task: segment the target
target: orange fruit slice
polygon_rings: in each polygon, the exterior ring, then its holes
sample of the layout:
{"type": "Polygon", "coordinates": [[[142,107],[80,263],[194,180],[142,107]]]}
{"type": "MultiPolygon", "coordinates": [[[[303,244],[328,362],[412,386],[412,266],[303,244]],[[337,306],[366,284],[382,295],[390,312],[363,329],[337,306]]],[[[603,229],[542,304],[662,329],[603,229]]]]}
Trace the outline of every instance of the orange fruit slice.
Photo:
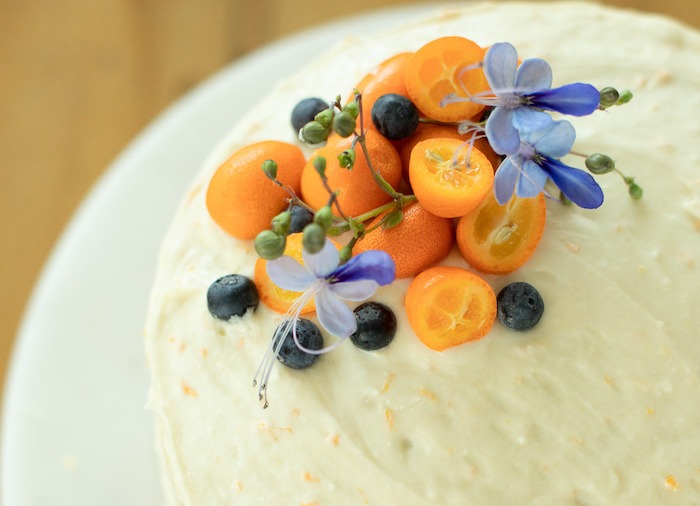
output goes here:
{"type": "Polygon", "coordinates": [[[470,341],[478,340],[489,332],[495,320],[497,309],[496,297],[492,288],[480,277],[465,269],[447,266],[437,266],[424,271],[413,280],[407,291],[405,299],[405,307],[408,320],[415,333],[426,346],[438,351],[470,341]]]}
{"type": "Polygon", "coordinates": [[[427,117],[444,122],[455,122],[471,118],[484,109],[485,106],[468,101],[469,96],[489,90],[489,86],[481,66],[486,51],[468,38],[456,37],[443,37],[428,43],[415,52],[406,66],[406,86],[409,96],[419,110],[427,117]],[[466,100],[441,106],[441,102],[452,93],[466,100]]]}
{"type": "MultiPolygon", "coordinates": [[[[354,254],[369,250],[384,250],[392,257],[396,266],[396,278],[404,278],[416,275],[424,269],[441,260],[451,252],[454,241],[453,225],[452,220],[438,217],[425,210],[419,203],[413,203],[403,208],[403,220],[396,226],[386,229],[380,227],[371,231],[354,246],[354,254]]],[[[367,225],[369,229],[378,224],[383,217],[381,215],[367,225]]]]}
{"type": "MultiPolygon", "coordinates": [[[[416,145],[423,140],[435,138],[452,138],[461,140],[463,142],[467,142],[471,139],[471,134],[460,134],[455,125],[442,125],[421,123],[415,133],[403,143],[400,148],[400,153],[405,180],[409,178],[409,165],[411,152],[416,145]]],[[[485,137],[480,137],[474,141],[474,147],[483,153],[491,163],[494,170],[501,164],[501,158],[492,149],[488,141],[485,137]]]]}
{"type": "Polygon", "coordinates": [[[514,195],[504,206],[500,206],[491,192],[476,209],[461,218],[458,223],[456,236],[459,249],[466,261],[473,267],[484,273],[502,274],[512,272],[527,262],[534,252],[541,239],[544,230],[546,218],[546,203],[543,193],[533,198],[521,198],[514,195]]]}
{"type": "Polygon", "coordinates": [[[301,175],[306,160],[300,148],[294,145],[277,141],[263,141],[246,146],[236,152],[217,169],[209,183],[206,195],[206,205],[212,219],[229,234],[240,239],[252,239],[261,231],[269,228],[272,218],[287,208],[289,195],[264,174],[261,168],[264,161],[270,159],[276,161],[278,165],[277,179],[292,188],[295,192],[299,192],[301,175]]]}
{"type": "MultiPolygon", "coordinates": [[[[340,166],[337,156],[351,146],[351,138],[342,138],[336,134],[331,134],[326,145],[315,150],[303,169],[301,180],[301,190],[303,198],[312,208],[318,209],[326,205],[329,199],[329,194],[312,163],[316,156],[324,156],[327,162],[325,174],[332,191],[340,191],[337,198],[339,205],[346,215],[357,216],[389,202],[391,198],[376,182],[370,170],[362,149],[358,144],[355,148],[356,156],[354,167],[351,171],[340,166]]],[[[402,173],[400,158],[396,150],[389,141],[374,130],[368,130],[365,139],[372,165],[393,188],[397,188],[400,182],[402,173]]]]}
{"type": "MultiPolygon", "coordinates": [[[[276,285],[270,278],[267,273],[267,260],[258,257],[254,271],[254,280],[259,293],[260,300],[271,309],[279,313],[285,314],[303,293],[283,289],[276,285]]],[[[290,256],[303,265],[302,249],[303,247],[302,243],[303,233],[296,233],[287,236],[286,244],[284,254],[290,256]]],[[[315,303],[312,298],[303,307],[300,314],[307,314],[315,311],[315,303]]],[[[337,249],[338,247],[337,243],[333,242],[337,249]]]]}
{"type": "Polygon", "coordinates": [[[491,163],[482,152],[455,138],[433,138],[419,142],[412,151],[409,164],[409,181],[418,200],[429,212],[441,217],[450,218],[463,216],[476,207],[492,188],[494,173],[491,163]]]}

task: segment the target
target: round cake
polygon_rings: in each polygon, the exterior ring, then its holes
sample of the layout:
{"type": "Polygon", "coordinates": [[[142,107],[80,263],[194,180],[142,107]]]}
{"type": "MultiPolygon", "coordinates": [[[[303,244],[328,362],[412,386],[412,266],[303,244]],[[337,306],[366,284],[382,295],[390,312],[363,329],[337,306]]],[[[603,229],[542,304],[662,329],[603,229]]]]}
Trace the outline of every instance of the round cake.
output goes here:
{"type": "MultiPolygon", "coordinates": [[[[415,505],[438,504],[693,504],[700,496],[700,317],[696,304],[700,242],[700,130],[695,113],[700,110],[700,34],[668,19],[579,2],[545,3],[498,2],[450,8],[372,38],[348,38],[280,84],[273,93],[241,119],[210,157],[184,200],[163,243],[146,329],[146,350],[153,377],[149,407],[154,411],[166,493],[172,504],[415,505]],[[438,264],[476,274],[496,294],[515,281],[537,288],[546,309],[532,329],[518,333],[497,320],[483,337],[454,346],[427,346],[409,319],[422,307],[420,300],[407,311],[407,291],[418,278],[411,275],[381,285],[370,299],[389,308],[396,319],[396,334],[388,346],[367,352],[347,340],[304,369],[293,369],[273,360],[262,401],[253,380],[285,315],[261,302],[226,320],[212,316],[206,294],[214,281],[231,273],[256,281],[256,241],[233,237],[216,222],[207,208],[207,190],[215,172],[235,151],[260,141],[279,141],[299,146],[307,160],[313,152],[290,126],[290,113],[304,97],[346,100],[368,72],[397,53],[414,53],[434,39],[460,36],[496,53],[512,45],[521,61],[539,57],[551,65],[556,88],[573,82],[633,91],[631,103],[567,119],[576,130],[574,153],[606,153],[636,187],[630,199],[631,182],[613,173],[592,176],[606,196],[594,210],[546,199],[546,226],[530,259],[509,274],[489,273],[468,265],[456,244],[438,264]]],[[[438,246],[420,231],[402,245],[404,256],[438,246]]],[[[567,154],[562,161],[586,170],[582,158],[567,154]]],[[[340,342],[326,335],[326,344],[340,342]]]]}

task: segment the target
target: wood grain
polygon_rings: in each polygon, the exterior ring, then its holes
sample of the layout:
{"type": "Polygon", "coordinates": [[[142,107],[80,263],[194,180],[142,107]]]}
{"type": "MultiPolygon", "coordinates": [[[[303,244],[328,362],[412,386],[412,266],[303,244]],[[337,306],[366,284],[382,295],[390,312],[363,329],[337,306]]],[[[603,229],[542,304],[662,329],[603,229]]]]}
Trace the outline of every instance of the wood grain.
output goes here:
{"type": "MultiPolygon", "coordinates": [[[[367,0],[312,2],[289,0],[269,0],[257,2],[242,0],[60,0],[5,0],[0,3],[0,255],[0,309],[0,386],[4,381],[7,362],[20,318],[41,268],[57,238],[84,195],[128,142],[168,105],[223,65],[263,44],[297,31],[335,18],[370,9],[406,4],[399,0],[367,0]]],[[[700,25],[700,11],[693,8],[697,0],[611,0],[604,3],[670,14],[696,27],[700,25]]]]}

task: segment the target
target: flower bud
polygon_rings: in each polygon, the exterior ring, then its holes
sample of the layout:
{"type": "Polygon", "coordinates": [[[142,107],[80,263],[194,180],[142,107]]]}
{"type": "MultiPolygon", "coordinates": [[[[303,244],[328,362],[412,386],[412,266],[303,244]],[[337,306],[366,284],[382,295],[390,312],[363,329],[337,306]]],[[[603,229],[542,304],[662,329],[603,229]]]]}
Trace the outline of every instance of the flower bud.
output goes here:
{"type": "Polygon", "coordinates": [[[308,144],[313,145],[321,143],[327,140],[329,133],[330,132],[317,121],[310,121],[301,129],[299,137],[302,141],[308,144]]]}
{"type": "Polygon", "coordinates": [[[254,241],[254,246],[259,256],[264,259],[269,260],[273,260],[279,258],[284,252],[286,244],[286,237],[282,235],[279,235],[270,230],[264,230],[257,235],[254,241]]]}
{"type": "Polygon", "coordinates": [[[326,161],[325,157],[320,156],[316,156],[313,160],[313,165],[315,169],[322,179],[325,178],[326,162],[326,161]]]}
{"type": "Polygon", "coordinates": [[[273,160],[269,159],[264,161],[262,165],[262,169],[266,176],[273,181],[276,180],[277,173],[278,167],[277,163],[273,160]]]}
{"type": "Polygon", "coordinates": [[[287,235],[290,227],[291,221],[291,213],[288,211],[284,211],[273,218],[271,224],[271,229],[275,234],[282,235],[287,235]]]}
{"type": "Polygon", "coordinates": [[[339,259],[341,263],[344,263],[348,261],[352,256],[352,249],[347,245],[345,246],[339,250],[339,259]]]}
{"type": "Polygon", "coordinates": [[[628,190],[630,195],[632,199],[637,200],[641,199],[643,195],[643,188],[634,182],[629,185],[628,190]]]}
{"type": "Polygon", "coordinates": [[[615,162],[608,156],[600,153],[596,153],[586,158],[585,164],[589,171],[595,174],[604,174],[614,170],[615,166],[615,162]]]}
{"type": "Polygon", "coordinates": [[[338,154],[338,158],[340,167],[345,168],[352,170],[356,159],[356,152],[352,147],[338,154]]]}
{"type": "Polygon", "coordinates": [[[314,254],[319,252],[323,248],[326,239],[324,229],[316,223],[311,223],[304,228],[303,233],[302,242],[304,249],[309,253],[314,254]]]}
{"type": "Polygon", "coordinates": [[[323,229],[324,233],[328,230],[332,223],[332,212],[330,206],[324,206],[317,211],[314,216],[314,223],[318,224],[323,229]]]}
{"type": "Polygon", "coordinates": [[[344,110],[337,114],[333,120],[333,130],[341,136],[345,138],[350,136],[354,133],[356,125],[355,119],[350,112],[344,110]]]}
{"type": "Polygon", "coordinates": [[[348,103],[342,110],[347,112],[356,120],[359,115],[359,105],[357,101],[353,100],[348,103]]]}
{"type": "Polygon", "coordinates": [[[633,97],[633,95],[631,91],[627,90],[623,90],[620,94],[620,96],[616,103],[616,105],[622,105],[627,103],[631,101],[633,97]]]}
{"type": "Polygon", "coordinates": [[[325,109],[318,113],[313,119],[323,126],[325,130],[330,130],[332,124],[334,119],[334,113],[333,109],[325,109]]]}
{"type": "Polygon", "coordinates": [[[620,96],[618,92],[615,88],[611,87],[606,87],[600,91],[600,104],[603,108],[607,108],[615,105],[618,100],[620,96]]]}

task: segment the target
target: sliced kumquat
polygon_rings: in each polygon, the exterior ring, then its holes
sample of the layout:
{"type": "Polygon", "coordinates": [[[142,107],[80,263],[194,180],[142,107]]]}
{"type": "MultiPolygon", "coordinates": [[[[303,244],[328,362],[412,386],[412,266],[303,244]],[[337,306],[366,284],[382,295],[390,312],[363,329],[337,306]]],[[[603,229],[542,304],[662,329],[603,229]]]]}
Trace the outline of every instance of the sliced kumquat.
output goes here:
{"type": "Polygon", "coordinates": [[[494,176],[492,165],[483,153],[469,144],[453,138],[433,138],[419,142],[412,151],[409,164],[409,181],[418,200],[429,212],[441,217],[452,218],[463,216],[476,207],[491,190],[494,176]]]}
{"type": "MultiPolygon", "coordinates": [[[[406,66],[413,53],[400,53],[380,63],[373,71],[364,76],[355,88],[362,94],[363,114],[364,126],[367,127],[371,124],[371,113],[372,107],[379,97],[386,94],[396,94],[408,96],[405,80],[405,72],[406,66]]],[[[354,100],[354,94],[348,97],[347,101],[354,100]]]]}
{"type": "Polygon", "coordinates": [[[411,283],[405,296],[405,307],[408,320],[416,335],[426,346],[438,351],[470,341],[478,340],[487,334],[493,326],[497,310],[496,297],[492,288],[480,277],[465,269],[447,266],[437,266],[421,272],[411,283]]]}
{"type": "Polygon", "coordinates": [[[471,266],[485,273],[501,274],[512,272],[526,263],[531,257],[540,241],[544,231],[546,218],[546,203],[543,193],[533,198],[521,198],[514,195],[504,206],[500,206],[491,192],[478,207],[459,220],[456,235],[458,247],[463,256],[471,266]]]}
{"type": "MultiPolygon", "coordinates": [[[[328,204],[329,194],[313,164],[315,156],[323,156],[327,161],[325,173],[331,191],[339,191],[337,199],[342,210],[346,215],[357,216],[389,202],[392,198],[376,183],[360,145],[355,145],[356,158],[353,170],[341,167],[337,158],[339,154],[350,147],[351,139],[332,134],[326,145],[314,151],[303,170],[301,180],[301,191],[304,201],[316,210],[328,204]]],[[[366,131],[365,141],[372,165],[393,188],[398,188],[402,173],[400,157],[390,142],[374,130],[366,131]]]]}
{"type": "Polygon", "coordinates": [[[374,229],[355,244],[354,250],[355,254],[369,250],[384,250],[392,257],[396,266],[396,278],[403,278],[413,276],[447,256],[451,250],[454,242],[453,220],[438,217],[428,212],[418,203],[413,203],[403,208],[403,220],[397,225],[390,228],[374,228],[380,223],[382,215],[367,225],[367,229],[374,229]]]}
{"type": "MultiPolygon", "coordinates": [[[[286,313],[290,308],[303,293],[283,289],[276,285],[270,278],[267,273],[267,260],[258,257],[255,267],[254,272],[255,283],[259,293],[260,300],[271,309],[282,314],[286,313]]],[[[287,238],[284,254],[290,256],[303,265],[302,248],[303,233],[296,233],[290,234],[287,238]]],[[[307,314],[315,311],[315,304],[312,298],[304,306],[300,314],[307,314]]],[[[337,243],[333,243],[337,248],[337,243]]]]}
{"type": "Polygon", "coordinates": [[[284,210],[288,204],[289,195],[265,175],[261,167],[264,161],[270,159],[274,160],[278,166],[277,178],[296,192],[300,192],[300,182],[302,170],[306,161],[304,155],[298,146],[278,141],[262,141],[244,147],[236,152],[217,169],[209,183],[206,195],[206,205],[212,219],[228,233],[239,239],[252,239],[260,232],[270,227],[271,219],[284,210]]]}
{"type": "MultiPolygon", "coordinates": [[[[464,134],[459,133],[456,126],[452,125],[431,124],[421,123],[415,133],[401,145],[400,154],[405,178],[409,179],[409,168],[410,156],[413,149],[418,143],[424,140],[436,138],[450,138],[459,139],[463,142],[469,142],[472,137],[472,133],[464,134]]],[[[501,164],[501,157],[494,152],[488,141],[485,137],[479,137],[474,142],[474,147],[483,153],[491,163],[494,170],[501,164]]]]}
{"type": "Polygon", "coordinates": [[[410,97],[418,109],[427,117],[444,122],[455,122],[471,118],[483,110],[484,106],[468,100],[471,95],[480,94],[490,89],[481,66],[485,55],[485,50],[472,41],[461,37],[443,37],[428,43],[415,52],[406,66],[406,87],[410,97]],[[443,105],[443,100],[451,95],[455,95],[464,100],[443,105]]]}

